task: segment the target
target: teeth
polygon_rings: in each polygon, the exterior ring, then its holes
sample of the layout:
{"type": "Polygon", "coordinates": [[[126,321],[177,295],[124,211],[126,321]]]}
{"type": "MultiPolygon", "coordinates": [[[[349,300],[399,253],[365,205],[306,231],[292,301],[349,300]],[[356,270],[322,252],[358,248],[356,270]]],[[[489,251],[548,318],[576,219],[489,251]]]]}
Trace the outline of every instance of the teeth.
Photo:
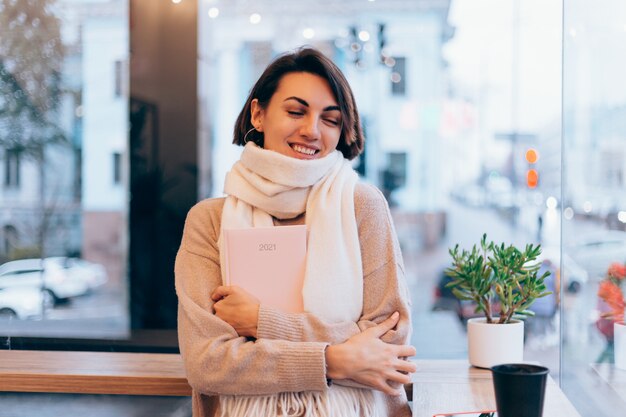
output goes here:
{"type": "Polygon", "coordinates": [[[298,152],[301,153],[308,155],[314,155],[316,151],[314,149],[310,149],[299,145],[293,145],[293,149],[298,152]]]}

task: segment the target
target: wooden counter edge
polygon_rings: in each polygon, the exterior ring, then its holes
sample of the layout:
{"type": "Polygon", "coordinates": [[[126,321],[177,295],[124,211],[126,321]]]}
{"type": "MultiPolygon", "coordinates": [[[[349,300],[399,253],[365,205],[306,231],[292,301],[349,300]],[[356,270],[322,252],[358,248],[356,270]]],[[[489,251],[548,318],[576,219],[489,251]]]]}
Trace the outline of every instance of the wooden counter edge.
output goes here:
{"type": "MultiPolygon", "coordinates": [[[[71,365],[67,365],[77,353],[72,351],[60,352],[32,351],[19,351],[20,362],[28,365],[23,369],[17,369],[8,362],[14,360],[15,351],[0,351],[0,391],[9,392],[69,393],[84,394],[100,394],[174,396],[190,396],[192,391],[185,377],[182,361],[180,355],[172,354],[172,363],[181,362],[179,367],[168,364],[167,370],[162,369],[162,362],[155,359],[164,358],[163,354],[138,353],[133,355],[133,364],[126,369],[117,362],[115,366],[115,372],[110,371],[98,373],[98,365],[87,371],[83,367],[79,369],[72,369],[71,365]],[[41,361],[48,354],[55,359],[65,358],[63,367],[57,363],[41,361]],[[141,372],[134,373],[136,369],[141,369],[141,372]],[[27,360],[32,357],[32,364],[27,360]]],[[[100,364],[104,361],[128,357],[128,353],[102,352],[79,352],[80,358],[91,358],[94,364],[100,364]]]]}
{"type": "Polygon", "coordinates": [[[44,374],[33,374],[29,375],[19,374],[0,374],[1,381],[0,386],[0,391],[21,392],[93,394],[105,394],[159,396],[191,396],[191,389],[185,380],[166,380],[159,378],[111,376],[56,375],[44,374]]]}
{"type": "MultiPolygon", "coordinates": [[[[164,354],[155,354],[145,353],[133,354],[133,368],[140,368],[144,371],[155,370],[154,375],[138,374],[132,376],[132,369],[121,369],[118,363],[115,368],[120,369],[119,375],[110,372],[98,374],[96,366],[90,374],[85,374],[85,369],[72,370],[70,366],[61,367],[56,363],[42,362],[42,358],[49,356],[53,359],[65,358],[65,363],[71,362],[73,355],[80,355],[82,359],[91,358],[95,364],[107,359],[127,357],[129,353],[101,352],[83,352],[67,351],[63,352],[31,351],[0,351],[0,362],[15,359],[10,356],[19,355],[21,362],[29,363],[27,358],[32,357],[33,361],[25,370],[17,372],[14,366],[5,364],[0,366],[0,392],[66,393],[81,394],[143,395],[170,396],[190,396],[192,391],[186,380],[180,355],[172,354],[171,358],[180,358],[180,368],[167,372],[157,368],[160,362],[157,358],[163,358],[164,354]]],[[[412,401],[412,383],[403,385],[409,401],[412,401]]]]}

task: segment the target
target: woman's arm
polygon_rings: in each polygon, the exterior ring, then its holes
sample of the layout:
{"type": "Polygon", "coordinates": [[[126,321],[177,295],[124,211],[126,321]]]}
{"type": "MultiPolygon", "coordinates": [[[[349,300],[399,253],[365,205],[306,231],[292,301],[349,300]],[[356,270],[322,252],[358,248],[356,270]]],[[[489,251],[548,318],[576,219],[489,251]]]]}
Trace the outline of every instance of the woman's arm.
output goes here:
{"type": "Polygon", "coordinates": [[[231,326],[213,314],[213,302],[210,296],[214,288],[221,284],[221,277],[216,239],[219,222],[219,211],[210,200],[194,207],[188,215],[182,244],[177,256],[175,269],[176,289],[179,301],[178,323],[179,343],[189,383],[196,391],[206,394],[258,395],[282,392],[293,392],[309,390],[320,391],[327,390],[325,354],[326,342],[293,342],[281,340],[251,340],[239,336],[231,326]]]}
{"type": "Polygon", "coordinates": [[[409,384],[411,380],[408,374],[416,371],[416,365],[403,359],[415,355],[414,347],[407,345],[399,345],[383,342],[382,337],[397,325],[399,314],[395,313],[380,324],[369,328],[340,344],[328,346],[326,350],[327,376],[343,385],[361,388],[373,388],[384,392],[390,395],[403,395],[402,384],[409,384]]]}
{"type": "Polygon", "coordinates": [[[238,336],[236,331],[227,323],[210,313],[211,309],[202,305],[202,293],[207,292],[205,274],[216,266],[214,262],[182,248],[177,255],[176,270],[176,286],[179,299],[178,331],[180,348],[189,382],[193,389],[207,395],[260,395],[280,392],[321,391],[327,389],[327,378],[333,378],[339,384],[365,388],[373,388],[391,395],[399,394],[398,384],[407,383],[410,378],[403,373],[415,371],[414,365],[397,359],[403,356],[411,356],[415,353],[412,347],[389,344],[381,340],[397,323],[398,317],[394,316],[380,324],[370,328],[343,343],[332,346],[318,342],[293,342],[278,340],[251,340],[238,336]]]}
{"type": "Polygon", "coordinates": [[[252,341],[238,335],[231,326],[211,313],[211,304],[209,294],[211,287],[216,284],[214,262],[182,248],[178,254],[176,264],[176,284],[179,301],[178,328],[180,348],[190,385],[196,390],[204,394],[254,395],[311,390],[323,391],[327,388],[326,374],[325,351],[327,344],[318,342],[293,342],[278,340],[262,340],[252,341]]]}

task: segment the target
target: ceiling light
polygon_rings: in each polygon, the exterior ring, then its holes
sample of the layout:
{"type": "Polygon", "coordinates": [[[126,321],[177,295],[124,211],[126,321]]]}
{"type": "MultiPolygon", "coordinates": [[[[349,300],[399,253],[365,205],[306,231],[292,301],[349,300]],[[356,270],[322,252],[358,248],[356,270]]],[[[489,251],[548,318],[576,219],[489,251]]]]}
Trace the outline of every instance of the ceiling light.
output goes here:
{"type": "Polygon", "coordinates": [[[570,220],[573,218],[574,214],[574,212],[572,208],[570,207],[568,207],[564,209],[563,214],[565,218],[565,219],[570,220]]]}
{"type": "Polygon", "coordinates": [[[211,7],[208,11],[208,16],[211,18],[217,18],[219,15],[219,9],[216,7],[211,7]]]}
{"type": "Polygon", "coordinates": [[[370,39],[370,35],[367,31],[363,30],[359,32],[358,36],[361,41],[366,42],[370,39]]]}
{"type": "Polygon", "coordinates": [[[548,197],[546,201],[546,205],[548,209],[554,209],[557,207],[558,203],[557,199],[555,197],[551,196],[549,197],[548,197]]]}
{"type": "Polygon", "coordinates": [[[306,39],[312,39],[315,35],[315,33],[313,29],[311,28],[305,28],[302,33],[302,36],[306,39]]]}
{"type": "Polygon", "coordinates": [[[254,13],[250,15],[249,19],[250,23],[255,24],[256,24],[260,23],[261,19],[261,15],[257,13],[254,13]]]}

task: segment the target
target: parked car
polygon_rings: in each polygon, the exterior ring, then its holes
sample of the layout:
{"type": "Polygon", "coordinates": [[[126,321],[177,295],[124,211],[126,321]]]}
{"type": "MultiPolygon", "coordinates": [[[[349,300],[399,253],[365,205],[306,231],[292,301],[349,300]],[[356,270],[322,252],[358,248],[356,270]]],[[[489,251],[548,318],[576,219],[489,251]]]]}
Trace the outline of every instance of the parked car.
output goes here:
{"type": "Polygon", "coordinates": [[[0,320],[15,319],[25,319],[33,317],[40,317],[44,308],[53,301],[45,298],[47,293],[41,291],[39,288],[25,286],[20,287],[0,289],[0,320]]]}
{"type": "Polygon", "coordinates": [[[55,262],[61,265],[67,271],[78,279],[87,283],[89,292],[101,286],[107,282],[107,275],[104,266],[83,259],[72,257],[53,257],[48,258],[51,262],[55,262]]]}
{"type": "Polygon", "coordinates": [[[588,274],[590,279],[597,281],[604,277],[610,264],[614,262],[626,263],[626,232],[615,230],[608,230],[596,233],[584,235],[574,242],[570,243],[566,246],[566,251],[588,274]]]}
{"type": "Polygon", "coordinates": [[[0,266],[0,289],[4,289],[20,287],[33,287],[41,289],[57,303],[70,298],[82,295],[95,288],[105,283],[107,279],[105,271],[101,265],[75,258],[59,257],[52,257],[43,259],[26,259],[11,261],[0,266]]]}

